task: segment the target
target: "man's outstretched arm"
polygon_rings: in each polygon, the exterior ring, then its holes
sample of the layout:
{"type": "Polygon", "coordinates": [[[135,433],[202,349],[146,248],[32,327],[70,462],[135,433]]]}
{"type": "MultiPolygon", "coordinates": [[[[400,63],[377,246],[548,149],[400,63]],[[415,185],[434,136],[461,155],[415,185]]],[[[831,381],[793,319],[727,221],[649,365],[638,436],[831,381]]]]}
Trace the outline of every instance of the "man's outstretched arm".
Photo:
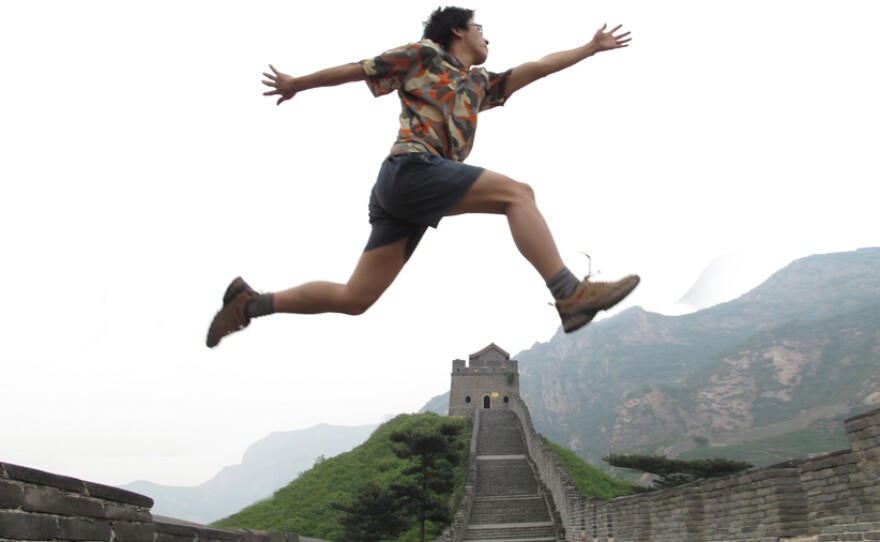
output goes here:
{"type": "Polygon", "coordinates": [[[505,96],[508,97],[516,91],[541,78],[569,67],[599,52],[628,46],[630,31],[615,35],[620,29],[622,25],[617,26],[611,30],[606,32],[607,25],[603,25],[595,34],[590,42],[580,47],[547,55],[538,61],[528,62],[514,68],[511,73],[505,89],[505,96]]]}
{"type": "Polygon", "coordinates": [[[265,78],[261,83],[274,89],[263,93],[264,96],[279,96],[276,105],[292,98],[299,92],[315,88],[333,86],[367,79],[360,63],[350,63],[326,69],[301,77],[293,77],[278,71],[270,64],[271,73],[266,72],[262,73],[265,78]]]}

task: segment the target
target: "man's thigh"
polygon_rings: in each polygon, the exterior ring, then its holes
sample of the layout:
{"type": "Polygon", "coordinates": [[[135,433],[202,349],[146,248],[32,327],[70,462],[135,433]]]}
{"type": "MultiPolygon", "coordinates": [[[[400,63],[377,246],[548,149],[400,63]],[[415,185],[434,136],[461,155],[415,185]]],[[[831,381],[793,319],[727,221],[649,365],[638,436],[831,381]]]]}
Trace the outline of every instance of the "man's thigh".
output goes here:
{"type": "Polygon", "coordinates": [[[469,213],[484,213],[501,214],[505,213],[510,204],[525,196],[532,197],[530,187],[505,175],[488,170],[484,170],[467,192],[450,211],[448,215],[453,215],[469,213]]]}

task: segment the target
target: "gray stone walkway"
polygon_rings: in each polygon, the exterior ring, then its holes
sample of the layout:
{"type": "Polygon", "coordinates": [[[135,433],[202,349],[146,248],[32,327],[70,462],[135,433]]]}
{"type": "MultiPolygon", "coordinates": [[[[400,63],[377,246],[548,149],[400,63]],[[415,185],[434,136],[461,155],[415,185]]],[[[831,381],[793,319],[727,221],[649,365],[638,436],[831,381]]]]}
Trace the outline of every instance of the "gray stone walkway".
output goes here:
{"type": "Polygon", "coordinates": [[[477,445],[477,468],[478,472],[476,494],[464,541],[556,542],[560,531],[554,521],[546,500],[539,490],[539,482],[527,458],[525,447],[515,414],[505,410],[482,410],[477,445]]]}

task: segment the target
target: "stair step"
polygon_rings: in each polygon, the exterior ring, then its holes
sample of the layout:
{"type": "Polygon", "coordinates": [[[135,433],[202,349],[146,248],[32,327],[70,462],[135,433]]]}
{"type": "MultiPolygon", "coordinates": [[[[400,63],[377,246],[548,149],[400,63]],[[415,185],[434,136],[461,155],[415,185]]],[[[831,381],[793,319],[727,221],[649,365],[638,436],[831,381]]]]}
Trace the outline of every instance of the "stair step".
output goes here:
{"type": "Polygon", "coordinates": [[[490,499],[480,498],[475,499],[470,517],[470,525],[475,526],[498,524],[533,522],[546,523],[551,521],[550,513],[543,497],[530,496],[499,499],[495,498],[490,499]]]}
{"type": "Polygon", "coordinates": [[[535,523],[507,524],[476,527],[469,526],[466,530],[464,540],[500,540],[511,541],[509,540],[540,539],[556,540],[556,528],[553,523],[548,523],[535,523]]]}

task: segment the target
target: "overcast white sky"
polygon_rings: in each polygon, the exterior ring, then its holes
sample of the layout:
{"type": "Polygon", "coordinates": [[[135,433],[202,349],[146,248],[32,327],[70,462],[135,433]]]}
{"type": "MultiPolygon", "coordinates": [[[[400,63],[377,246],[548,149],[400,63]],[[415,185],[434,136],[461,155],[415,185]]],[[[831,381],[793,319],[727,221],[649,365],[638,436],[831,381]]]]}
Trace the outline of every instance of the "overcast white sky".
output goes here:
{"type": "MultiPolygon", "coordinates": [[[[420,37],[422,23],[437,1],[334,2],[96,1],[4,0],[0,5],[0,153],[3,311],[0,315],[0,460],[115,485],[142,479],[173,485],[197,485],[239,459],[247,446],[268,434],[326,423],[357,425],[412,411],[448,388],[451,362],[494,342],[514,354],[554,335],[560,324],[541,280],[516,252],[502,217],[449,218],[427,236],[398,281],[365,316],[280,316],[257,321],[213,351],[204,347],[204,333],[229,280],[240,273],[258,290],[276,290],[313,279],[345,280],[369,235],[365,204],[379,164],[396,136],[398,105],[394,95],[375,100],[363,84],[311,91],[279,107],[262,94],[261,73],[268,63],[295,75],[371,56],[420,37]]],[[[483,113],[471,162],[531,183],[566,260],[576,273],[586,273],[586,251],[603,279],[639,272],[644,282],[625,304],[668,312],[712,260],[736,261],[717,296],[737,296],[798,256],[880,245],[876,200],[880,115],[876,3],[869,0],[612,1],[472,2],[491,46],[487,68],[498,71],[587,41],[604,21],[633,31],[632,47],[603,54],[518,92],[505,107],[483,113]]]]}

